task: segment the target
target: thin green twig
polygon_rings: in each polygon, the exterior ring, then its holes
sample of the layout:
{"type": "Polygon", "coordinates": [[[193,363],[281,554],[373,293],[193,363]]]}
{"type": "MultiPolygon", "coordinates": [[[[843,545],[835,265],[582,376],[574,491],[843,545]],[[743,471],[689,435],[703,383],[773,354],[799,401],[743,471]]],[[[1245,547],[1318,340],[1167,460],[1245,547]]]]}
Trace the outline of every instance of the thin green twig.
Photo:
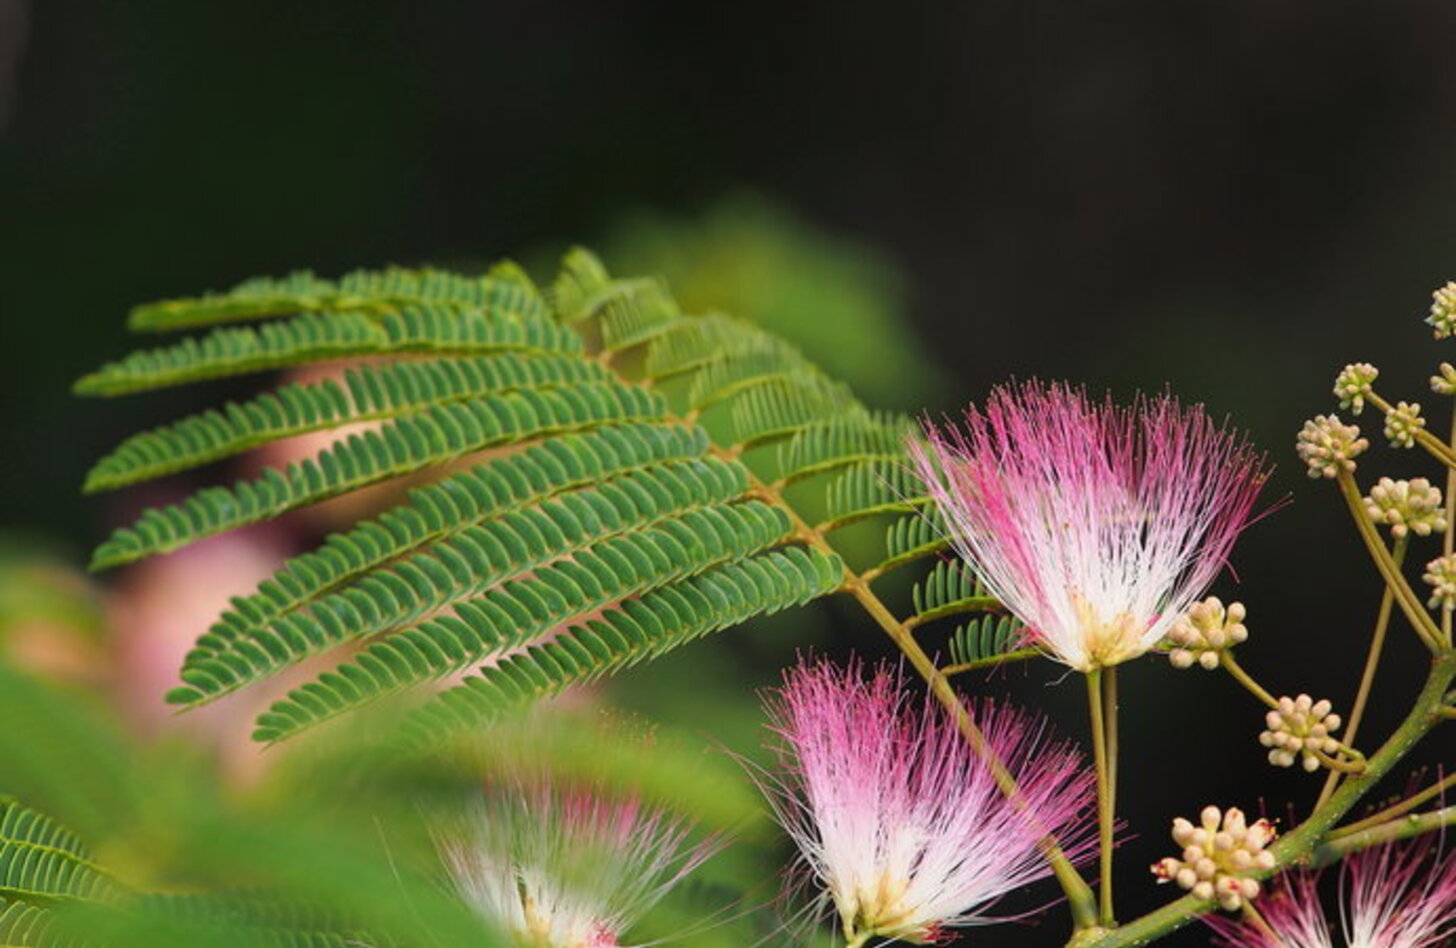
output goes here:
{"type": "MultiPolygon", "coordinates": [[[[1352,745],[1357,737],[1383,651],[1394,601],[1394,591],[1387,586],[1383,595],[1357,694],[1349,715],[1344,741],[1352,745]]],[[[1338,769],[1331,769],[1315,805],[1316,809],[1324,803],[1334,791],[1342,777],[1338,769]]],[[[1391,556],[1397,570],[1403,565],[1408,545],[1408,536],[1402,536],[1394,541],[1391,556]]]]}
{"type": "Polygon", "coordinates": [[[1279,702],[1273,695],[1257,683],[1241,665],[1236,660],[1231,650],[1226,649],[1219,652],[1220,664],[1238,683],[1271,709],[1279,710],[1279,702]]]}
{"type": "Polygon", "coordinates": [[[1330,832],[1326,838],[1332,840],[1359,832],[1374,826],[1380,825],[1405,814],[1428,800],[1440,795],[1447,789],[1456,785],[1456,774],[1448,776],[1429,787],[1360,821],[1346,825],[1330,832]]]}
{"type": "Polygon", "coordinates": [[[1456,805],[1423,814],[1407,816],[1354,833],[1331,839],[1317,847],[1311,855],[1311,863],[1317,866],[1329,864],[1355,852],[1388,842],[1410,838],[1451,826],[1456,826],[1456,805]]]}
{"type": "Polygon", "coordinates": [[[1106,716],[1105,677],[1112,669],[1094,669],[1085,674],[1087,688],[1091,731],[1097,780],[1099,840],[1099,922],[1106,927],[1115,926],[1113,896],[1113,864],[1114,790],[1112,768],[1110,763],[1108,722],[1106,716]]]}
{"type": "Polygon", "coordinates": [[[1378,535],[1365,510],[1362,497],[1351,473],[1342,469],[1337,472],[1337,482],[1361,537],[1377,568],[1417,634],[1434,656],[1443,652],[1441,633],[1396,565],[1378,535]]]}

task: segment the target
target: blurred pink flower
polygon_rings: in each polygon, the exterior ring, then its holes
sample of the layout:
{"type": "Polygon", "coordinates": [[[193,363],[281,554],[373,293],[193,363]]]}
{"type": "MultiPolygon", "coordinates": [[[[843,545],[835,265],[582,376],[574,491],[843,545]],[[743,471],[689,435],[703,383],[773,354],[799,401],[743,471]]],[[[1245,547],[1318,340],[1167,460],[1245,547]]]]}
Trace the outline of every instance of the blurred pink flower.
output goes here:
{"type": "Polygon", "coordinates": [[[489,789],[460,831],[440,840],[441,853],[463,899],[486,920],[539,948],[610,948],[620,945],[625,932],[672,889],[722,845],[716,836],[690,845],[688,822],[647,806],[635,797],[608,796],[602,788],[565,790],[547,781],[531,786],[519,785],[489,789]]]}
{"type": "Polygon", "coordinates": [[[912,709],[905,697],[899,676],[881,668],[867,683],[856,664],[844,670],[822,663],[795,668],[768,701],[772,726],[783,742],[778,748],[783,777],[764,780],[777,817],[795,841],[810,872],[833,903],[846,936],[854,944],[872,936],[921,942],[939,940],[948,928],[992,921],[985,913],[1004,894],[1050,874],[1037,843],[1049,833],[1064,834],[1061,842],[1075,861],[1089,856],[1094,823],[1084,818],[1095,795],[1094,778],[1074,748],[1047,740],[1041,723],[1029,715],[985,702],[972,710],[988,742],[1020,785],[1022,798],[1013,803],[1002,793],[989,767],[967,746],[952,719],[933,703],[912,709]]]}
{"type": "Polygon", "coordinates": [[[1055,659],[1083,672],[1138,657],[1158,643],[1174,621],[1208,589],[1249,518],[1268,471],[1243,440],[1213,423],[1200,407],[1184,407],[1169,396],[1138,400],[1130,409],[1093,401],[1080,389],[1035,383],[994,389],[984,409],[968,408],[963,427],[926,425],[928,446],[912,439],[908,446],[920,476],[944,516],[956,549],[992,593],[1029,627],[1028,635],[1055,659]]]}
{"type": "MultiPolygon", "coordinates": [[[[1342,869],[1339,912],[1344,941],[1350,948],[1435,948],[1456,934],[1456,853],[1438,854],[1430,838],[1385,844],[1348,857],[1342,869]]],[[[1220,943],[1235,948],[1335,948],[1333,926],[1326,920],[1318,891],[1319,873],[1296,870],[1283,876],[1276,892],[1259,907],[1274,936],[1245,920],[1236,921],[1227,917],[1210,917],[1206,920],[1219,933],[1220,943]]]]}

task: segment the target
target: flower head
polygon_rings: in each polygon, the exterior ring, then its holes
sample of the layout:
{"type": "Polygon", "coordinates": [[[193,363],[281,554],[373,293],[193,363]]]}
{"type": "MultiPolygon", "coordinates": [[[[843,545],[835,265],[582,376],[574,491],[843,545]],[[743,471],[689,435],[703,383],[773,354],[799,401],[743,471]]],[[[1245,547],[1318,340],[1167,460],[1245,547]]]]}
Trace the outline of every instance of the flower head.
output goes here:
{"type": "Polygon", "coordinates": [[[1441,340],[1456,334],[1456,282],[1449,282],[1433,292],[1431,309],[1425,322],[1433,328],[1434,339],[1441,340]]]}
{"type": "Polygon", "coordinates": [[[1268,760],[1272,765],[1290,768],[1298,757],[1304,770],[1312,773],[1324,763],[1320,757],[1333,758],[1341,752],[1341,744],[1331,735],[1341,727],[1341,718],[1333,712],[1332,703],[1326,699],[1316,701],[1306,694],[1300,694],[1297,698],[1281,697],[1278,701],[1278,708],[1266,712],[1266,729],[1259,736],[1260,743],[1269,749],[1268,760]]]}
{"type": "Polygon", "coordinates": [[[1368,363],[1354,363],[1346,366],[1337,377],[1333,392],[1340,400],[1340,408],[1349,408],[1356,415],[1362,413],[1366,398],[1370,395],[1372,385],[1379,373],[1376,367],[1368,363]]]}
{"type": "Polygon", "coordinates": [[[1241,602],[1233,602],[1226,607],[1218,597],[1210,597],[1192,605],[1170,628],[1167,637],[1172,646],[1169,652],[1170,663],[1176,668],[1187,669],[1196,662],[1207,671],[1219,668],[1221,654],[1228,649],[1247,640],[1249,632],[1243,622],[1248,613],[1241,602]]]}
{"type": "Polygon", "coordinates": [[[1393,447],[1408,448],[1413,447],[1418,432],[1425,427],[1427,421],[1422,417],[1420,404],[1401,401],[1385,415],[1384,434],[1393,447]]]}
{"type": "Polygon", "coordinates": [[[440,837],[442,855],[461,897],[481,916],[509,931],[521,945],[531,948],[615,948],[624,932],[717,848],[718,842],[712,839],[690,847],[688,824],[634,798],[613,798],[591,789],[566,790],[545,782],[489,790],[460,830],[440,837]]]}
{"type": "Polygon", "coordinates": [[[1404,538],[1411,532],[1424,536],[1445,531],[1447,525],[1441,492],[1425,478],[1397,481],[1383,476],[1365,499],[1366,513],[1374,523],[1388,525],[1394,538],[1404,538]]]}
{"type": "Polygon", "coordinates": [[[1439,374],[1434,376],[1430,377],[1430,387],[1434,393],[1446,395],[1456,395],[1456,367],[1448,362],[1442,362],[1439,367],[1439,374]]]}
{"type": "Polygon", "coordinates": [[[1095,794],[1094,779],[1074,749],[1046,740],[1041,725],[1029,716],[987,703],[970,709],[988,744],[1020,786],[1021,803],[1008,801],[991,771],[962,738],[953,719],[937,706],[910,707],[897,675],[881,669],[867,682],[858,667],[843,669],[824,663],[795,668],[768,701],[784,776],[768,788],[776,814],[797,845],[808,870],[832,902],[847,938],[875,936],[924,944],[939,939],[947,928],[989,921],[986,912],[1002,895],[1049,874],[1036,843],[1054,832],[1074,861],[1090,855],[1089,822],[1083,818],[1095,794]]]}
{"type": "Polygon", "coordinates": [[[1333,478],[1341,471],[1352,472],[1356,467],[1354,459],[1369,447],[1369,439],[1361,438],[1358,426],[1343,424],[1336,415],[1326,415],[1306,421],[1297,437],[1297,454],[1306,463],[1310,478],[1333,478]]]}
{"type": "Polygon", "coordinates": [[[945,517],[955,545],[990,591],[1029,627],[1029,636],[1057,660],[1084,672],[1137,657],[1153,647],[1213,581],[1240,531],[1246,526],[1267,472],[1245,442],[1213,423],[1199,407],[1186,408],[1170,397],[1140,400],[1129,409],[1090,400],[1084,392],[1066,386],[1031,384],[995,389],[983,409],[968,409],[964,428],[927,426],[928,446],[912,441],[909,447],[925,485],[945,517]]]}
{"type": "Polygon", "coordinates": [[[1172,835],[1175,842],[1183,848],[1180,857],[1168,857],[1153,865],[1150,870],[1163,882],[1172,881],[1201,899],[1216,899],[1224,910],[1236,910],[1247,900],[1254,900],[1260,893],[1259,882],[1242,874],[1254,870],[1270,870],[1275,864],[1275,856],[1266,848],[1275,836],[1272,826],[1263,819],[1248,824],[1242,811],[1234,808],[1223,811],[1213,805],[1201,811],[1199,825],[1179,817],[1173,822],[1172,835]]]}
{"type": "MultiPolygon", "coordinates": [[[[1436,948],[1456,933],[1456,853],[1438,854],[1429,839],[1383,844],[1347,858],[1342,869],[1339,912],[1344,943],[1351,948],[1436,948]]],[[[1222,944],[1239,948],[1334,948],[1334,930],[1322,911],[1318,888],[1319,873],[1297,870],[1283,875],[1278,891],[1262,904],[1262,913],[1277,941],[1255,925],[1218,918],[1207,919],[1220,935],[1222,944]]]]}
{"type": "Polygon", "coordinates": [[[1456,554],[1449,554],[1429,561],[1422,579],[1434,589],[1427,605],[1432,609],[1439,608],[1449,611],[1456,610],[1456,554]]]}

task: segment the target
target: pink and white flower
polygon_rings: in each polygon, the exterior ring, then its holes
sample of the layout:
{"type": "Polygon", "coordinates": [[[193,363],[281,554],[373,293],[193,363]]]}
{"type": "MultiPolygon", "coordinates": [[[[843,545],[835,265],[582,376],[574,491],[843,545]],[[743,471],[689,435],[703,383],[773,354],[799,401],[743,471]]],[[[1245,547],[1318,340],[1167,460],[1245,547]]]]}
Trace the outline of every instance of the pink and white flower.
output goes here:
{"type": "MultiPolygon", "coordinates": [[[[1435,948],[1456,935],[1456,853],[1438,854],[1429,838],[1416,841],[1385,844],[1349,857],[1342,870],[1339,913],[1343,944],[1351,948],[1435,948]]],[[[1212,916],[1207,921],[1219,933],[1222,944],[1235,948],[1336,948],[1334,926],[1326,920],[1318,889],[1319,873],[1295,871],[1282,876],[1279,890],[1259,906],[1270,932],[1247,922],[1212,916]]]]}
{"type": "Polygon", "coordinates": [[[1001,896],[1050,873],[1037,845],[1047,834],[1056,833],[1072,859],[1087,858],[1096,822],[1084,819],[1095,795],[1094,778],[1073,748],[1046,739],[1041,723],[1027,715],[988,702],[971,709],[989,745],[1021,787],[1018,801],[1007,800],[989,766],[968,747],[950,716],[933,703],[913,708],[903,693],[899,676],[881,668],[867,682],[857,665],[844,670],[823,662],[794,669],[768,701],[783,776],[766,784],[775,813],[797,845],[807,869],[832,902],[846,938],[854,945],[873,937],[923,944],[941,940],[947,928],[991,921],[986,912],[1001,896]]]}
{"type": "Polygon", "coordinates": [[[1082,672],[1113,665],[1141,655],[1158,644],[1178,617],[1202,596],[1222,567],[1237,536],[1248,523],[1268,470],[1243,439],[1213,422],[1200,407],[1184,407],[1170,396],[1140,399],[1129,408],[1091,400],[1079,388],[1031,383],[994,389],[983,408],[969,407],[963,427],[926,425],[927,444],[912,440],[908,446],[920,476],[944,516],[956,549],[995,596],[1028,626],[1028,636],[1054,658],[1082,672]]]}
{"type": "Polygon", "coordinates": [[[688,822],[646,805],[634,797],[613,798],[591,789],[563,790],[547,782],[537,785],[490,789],[459,832],[440,839],[441,852],[461,897],[485,920],[504,929],[529,948],[617,948],[625,931],[716,850],[721,842],[714,838],[690,846],[688,822]]]}

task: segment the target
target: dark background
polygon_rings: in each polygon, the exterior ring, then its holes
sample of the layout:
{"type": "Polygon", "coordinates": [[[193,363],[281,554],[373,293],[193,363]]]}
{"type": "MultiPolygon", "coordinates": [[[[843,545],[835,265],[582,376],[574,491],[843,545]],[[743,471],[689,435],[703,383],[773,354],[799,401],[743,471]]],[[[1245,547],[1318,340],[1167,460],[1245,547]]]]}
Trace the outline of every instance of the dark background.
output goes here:
{"type": "MultiPolygon", "coordinates": [[[[1224,580],[1217,591],[1249,603],[1253,636],[1244,659],[1277,692],[1309,690],[1348,706],[1379,587],[1330,484],[1307,482],[1291,449],[1301,421],[1334,407],[1328,388],[1345,361],[1375,361],[1387,395],[1422,400],[1438,431],[1449,417],[1424,380],[1449,352],[1421,323],[1433,288],[1456,274],[1456,62],[1451,54],[1456,7],[1448,3],[1260,2],[938,4],[447,3],[109,2],[0,0],[0,406],[0,523],[82,545],[98,539],[108,509],[75,493],[87,463],[129,431],[191,406],[184,393],[105,405],[71,399],[70,380],[128,347],[122,316],[131,303],[307,265],[328,274],[358,265],[475,259],[599,237],[628,209],[688,215],[747,187],[824,229],[875,244],[906,274],[915,331],[953,384],[938,408],[952,408],[1009,375],[1073,378],[1123,393],[1166,386],[1234,417],[1281,466],[1267,499],[1294,501],[1251,531],[1234,556],[1243,586],[1224,580]]],[[[1126,672],[1125,804],[1132,830],[1121,873],[1124,918],[1162,898],[1140,869],[1167,850],[1166,822],[1207,802],[1307,806],[1318,780],[1269,770],[1253,740],[1260,713],[1225,679],[1145,661],[1126,672]]],[[[1402,630],[1371,727],[1392,721],[1420,675],[1421,653],[1402,630]]],[[[1424,458],[1377,446],[1361,472],[1437,476],[1424,458]]],[[[1077,685],[1036,672],[1011,684],[1068,709],[1078,705],[1077,685]]],[[[876,632],[843,611],[832,648],[876,652],[876,632]]],[[[1043,942],[1015,930],[975,933],[976,945],[1043,942]]],[[[766,659],[766,678],[793,652],[789,646],[766,659]]]]}

